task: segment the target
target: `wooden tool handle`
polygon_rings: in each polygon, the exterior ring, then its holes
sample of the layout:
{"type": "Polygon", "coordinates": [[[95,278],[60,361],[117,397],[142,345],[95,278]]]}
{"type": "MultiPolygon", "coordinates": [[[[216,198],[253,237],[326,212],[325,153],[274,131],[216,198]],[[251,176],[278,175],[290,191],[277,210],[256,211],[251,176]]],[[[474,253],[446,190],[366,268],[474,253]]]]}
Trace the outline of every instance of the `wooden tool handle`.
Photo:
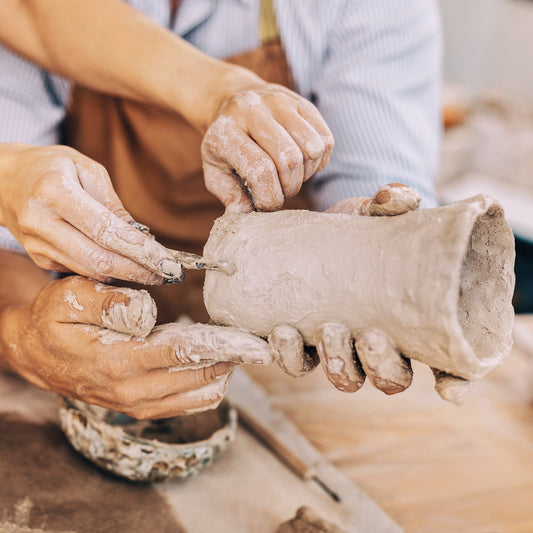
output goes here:
{"type": "Polygon", "coordinates": [[[248,412],[243,406],[237,405],[239,420],[266,446],[289,468],[298,476],[304,480],[311,479],[315,474],[313,468],[304,461],[282,443],[275,435],[272,431],[265,426],[255,417],[248,412]]]}

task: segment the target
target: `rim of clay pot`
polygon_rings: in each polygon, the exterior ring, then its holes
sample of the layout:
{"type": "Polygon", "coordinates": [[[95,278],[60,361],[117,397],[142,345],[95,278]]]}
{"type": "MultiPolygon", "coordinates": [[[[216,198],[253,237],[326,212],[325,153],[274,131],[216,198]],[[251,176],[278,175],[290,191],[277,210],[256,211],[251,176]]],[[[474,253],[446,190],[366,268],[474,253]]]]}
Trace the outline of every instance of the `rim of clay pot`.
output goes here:
{"type": "Polygon", "coordinates": [[[512,294],[507,285],[514,284],[513,273],[510,280],[502,275],[504,262],[514,262],[514,248],[510,249],[508,245],[510,240],[515,241],[512,232],[505,220],[503,209],[496,200],[488,196],[479,195],[464,201],[471,205],[471,211],[465,213],[465,219],[456,223],[464,225],[467,236],[461,261],[457,266],[458,270],[452,293],[455,297],[453,304],[458,314],[458,326],[462,334],[457,340],[463,339],[470,350],[458,350],[464,355],[470,351],[473,357],[471,373],[462,377],[469,378],[478,378],[503,360],[510,348],[510,334],[513,317],[511,302],[503,297],[507,294],[512,294]],[[490,294],[492,306],[489,313],[484,307],[476,307],[476,303],[480,301],[486,302],[490,294]],[[477,261],[483,261],[485,267],[483,271],[478,267],[469,268],[477,261]],[[494,225],[498,225],[499,232],[494,231],[494,225]],[[480,253],[480,247],[485,249],[480,253]]]}
{"type": "Polygon", "coordinates": [[[226,411],[227,417],[227,422],[221,427],[213,432],[210,437],[205,439],[186,443],[166,443],[156,439],[149,439],[129,434],[124,429],[127,425],[109,423],[94,411],[94,409],[105,411],[105,414],[110,413],[121,414],[115,411],[85,403],[78,400],[73,400],[60,395],[60,407],[81,412],[87,417],[100,424],[113,429],[120,429],[126,438],[126,440],[133,440],[139,444],[153,445],[157,442],[157,447],[173,449],[189,448],[193,445],[203,446],[207,444],[220,434],[226,433],[229,430],[237,429],[237,411],[229,401],[224,400],[220,407],[226,411]],[[78,406],[83,403],[83,407],[78,406]]]}
{"type": "Polygon", "coordinates": [[[106,420],[106,416],[120,416],[118,412],[60,396],[60,409],[61,427],[71,445],[80,453],[102,469],[133,481],[157,481],[183,479],[193,476],[208,466],[222,453],[226,450],[235,437],[237,428],[237,411],[226,399],[221,405],[222,426],[214,431],[205,439],[181,443],[170,443],[131,434],[124,430],[127,425],[121,424],[113,425],[106,420]],[[132,452],[137,449],[138,455],[132,452]]]}

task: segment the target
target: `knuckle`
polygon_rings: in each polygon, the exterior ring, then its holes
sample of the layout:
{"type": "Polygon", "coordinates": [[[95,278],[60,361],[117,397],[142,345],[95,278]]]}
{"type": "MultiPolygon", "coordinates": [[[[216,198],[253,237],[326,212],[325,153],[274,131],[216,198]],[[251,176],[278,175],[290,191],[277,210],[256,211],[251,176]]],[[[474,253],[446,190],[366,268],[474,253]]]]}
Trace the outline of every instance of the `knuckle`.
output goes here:
{"type": "Polygon", "coordinates": [[[62,144],[61,145],[57,145],[53,150],[55,156],[65,159],[64,158],[72,159],[72,158],[80,155],[80,153],[75,149],[70,146],[62,144]]]}
{"type": "Polygon", "coordinates": [[[262,104],[262,97],[257,91],[250,89],[238,92],[233,98],[233,103],[239,110],[243,111],[247,111],[256,107],[257,106],[262,104]]]}
{"type": "Polygon", "coordinates": [[[44,199],[49,200],[51,197],[51,189],[59,183],[59,177],[57,173],[48,172],[39,177],[34,183],[32,189],[32,197],[39,199],[44,199]]]}
{"type": "Polygon", "coordinates": [[[201,146],[201,154],[204,159],[216,157],[218,159],[225,157],[227,150],[227,140],[233,137],[240,128],[238,123],[233,116],[224,114],[217,117],[208,129],[203,138],[201,146]]]}
{"type": "Polygon", "coordinates": [[[44,255],[33,253],[27,249],[28,254],[34,263],[39,267],[44,270],[54,270],[56,263],[44,255]]]}
{"type": "Polygon", "coordinates": [[[106,350],[95,355],[95,371],[100,377],[103,383],[109,383],[108,388],[113,398],[119,397],[122,398],[124,394],[128,393],[126,389],[130,387],[131,379],[136,377],[136,373],[131,370],[128,360],[122,357],[118,353],[111,354],[106,350]]]}
{"type": "Polygon", "coordinates": [[[250,175],[254,175],[255,172],[261,178],[259,178],[262,182],[269,181],[277,181],[278,175],[277,168],[273,160],[268,157],[261,157],[251,161],[249,166],[248,173],[250,175]]]}
{"type": "Polygon", "coordinates": [[[103,249],[97,248],[90,252],[87,263],[91,268],[96,273],[101,276],[108,276],[112,271],[113,266],[112,265],[111,255],[103,249]]]}
{"type": "Polygon", "coordinates": [[[326,151],[332,151],[335,145],[335,141],[334,137],[332,133],[328,133],[324,138],[325,145],[326,151]]]}
{"type": "Polygon", "coordinates": [[[137,390],[129,384],[119,383],[112,388],[113,392],[114,400],[123,408],[130,410],[138,410],[137,406],[140,400],[140,396],[137,390]]]}
{"type": "Polygon", "coordinates": [[[91,173],[94,176],[104,180],[107,182],[110,181],[109,175],[107,169],[101,164],[89,158],[86,162],[88,169],[91,173]]]}
{"type": "Polygon", "coordinates": [[[103,205],[107,208],[117,216],[123,220],[127,220],[129,221],[133,220],[131,216],[123,206],[119,203],[113,200],[106,200],[103,205]]]}
{"type": "Polygon", "coordinates": [[[163,366],[166,367],[173,367],[182,364],[182,361],[180,357],[180,351],[179,347],[175,348],[170,345],[164,345],[160,347],[160,355],[159,357],[163,366]]]}
{"type": "Polygon", "coordinates": [[[93,239],[98,242],[102,242],[107,243],[109,236],[108,231],[112,223],[111,219],[106,217],[107,218],[96,220],[93,227],[92,232],[93,239]]]}
{"type": "Polygon", "coordinates": [[[61,283],[62,293],[68,290],[72,292],[77,296],[82,296],[82,291],[84,292],[88,290],[93,290],[96,284],[97,283],[84,277],[76,275],[72,275],[65,278],[57,283],[61,283]]]}
{"type": "Polygon", "coordinates": [[[213,366],[203,367],[196,375],[197,384],[202,386],[209,383],[214,382],[217,378],[215,367],[213,364],[213,366]]]}
{"type": "MultiPolygon", "coordinates": [[[[34,209],[27,204],[21,210],[17,218],[18,227],[20,232],[25,235],[37,233],[39,226],[39,217],[36,217],[35,214],[34,209]]],[[[42,225],[42,219],[41,222],[42,225]]]]}
{"type": "Polygon", "coordinates": [[[303,155],[301,151],[297,149],[290,148],[281,151],[279,155],[280,165],[280,172],[291,172],[297,169],[303,165],[304,161],[303,155]]]}
{"type": "Polygon", "coordinates": [[[214,167],[209,166],[204,163],[204,182],[205,186],[208,191],[216,196],[222,191],[224,190],[223,180],[220,172],[214,167]]]}

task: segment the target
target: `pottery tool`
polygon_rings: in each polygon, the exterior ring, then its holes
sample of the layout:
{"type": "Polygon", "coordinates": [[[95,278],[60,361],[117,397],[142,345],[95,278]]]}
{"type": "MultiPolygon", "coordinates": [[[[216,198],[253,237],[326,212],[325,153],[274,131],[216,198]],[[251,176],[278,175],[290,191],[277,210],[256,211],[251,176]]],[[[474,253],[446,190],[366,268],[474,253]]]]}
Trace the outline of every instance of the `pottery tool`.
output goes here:
{"type": "Polygon", "coordinates": [[[339,495],[335,492],[324,482],[319,478],[313,467],[294,453],[278,439],[275,433],[264,424],[255,416],[251,412],[241,405],[237,405],[237,410],[239,421],[243,425],[264,445],[290,469],[294,473],[304,481],[313,481],[333,499],[337,503],[341,502],[339,495]]]}
{"type": "MultiPolygon", "coordinates": [[[[200,270],[204,269],[209,270],[215,270],[223,272],[228,275],[232,275],[235,271],[235,266],[225,261],[214,262],[196,254],[169,249],[166,250],[173,256],[173,258],[181,264],[183,268],[189,269],[200,270]]],[[[154,239],[150,231],[150,227],[132,220],[130,225],[154,239]]]]}
{"type": "Polygon", "coordinates": [[[175,260],[180,262],[183,268],[201,270],[203,269],[220,271],[230,276],[235,273],[235,267],[230,263],[225,261],[213,262],[199,255],[187,252],[178,251],[170,249],[167,249],[174,258],[175,260]]]}

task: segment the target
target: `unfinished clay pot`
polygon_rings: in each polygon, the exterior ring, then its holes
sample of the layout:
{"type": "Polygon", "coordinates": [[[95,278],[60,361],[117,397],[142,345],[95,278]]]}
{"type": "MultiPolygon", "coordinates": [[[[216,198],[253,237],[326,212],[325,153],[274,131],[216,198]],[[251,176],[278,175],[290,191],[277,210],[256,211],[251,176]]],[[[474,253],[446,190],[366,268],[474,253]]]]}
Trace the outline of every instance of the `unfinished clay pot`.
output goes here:
{"type": "Polygon", "coordinates": [[[225,451],[235,436],[237,427],[237,414],[235,408],[224,402],[217,410],[199,414],[160,420],[151,420],[139,421],[114,411],[61,397],[60,402],[60,413],[61,427],[74,448],[98,466],[119,476],[135,481],[164,481],[187,478],[197,474],[213,462],[218,455],[225,451]]]}
{"type": "Polygon", "coordinates": [[[277,324],[290,324],[301,332],[306,343],[314,345],[317,328],[324,322],[337,322],[345,325],[355,338],[366,328],[375,327],[385,331],[405,355],[441,370],[469,380],[479,378],[502,361],[510,350],[513,313],[511,301],[514,284],[514,238],[500,205],[490,197],[479,195],[467,200],[432,209],[420,210],[393,217],[373,217],[294,211],[226,215],[216,221],[204,251],[208,260],[232,262],[237,270],[232,276],[216,271],[207,272],[203,300],[214,323],[241,327],[265,338],[277,324]]]}

